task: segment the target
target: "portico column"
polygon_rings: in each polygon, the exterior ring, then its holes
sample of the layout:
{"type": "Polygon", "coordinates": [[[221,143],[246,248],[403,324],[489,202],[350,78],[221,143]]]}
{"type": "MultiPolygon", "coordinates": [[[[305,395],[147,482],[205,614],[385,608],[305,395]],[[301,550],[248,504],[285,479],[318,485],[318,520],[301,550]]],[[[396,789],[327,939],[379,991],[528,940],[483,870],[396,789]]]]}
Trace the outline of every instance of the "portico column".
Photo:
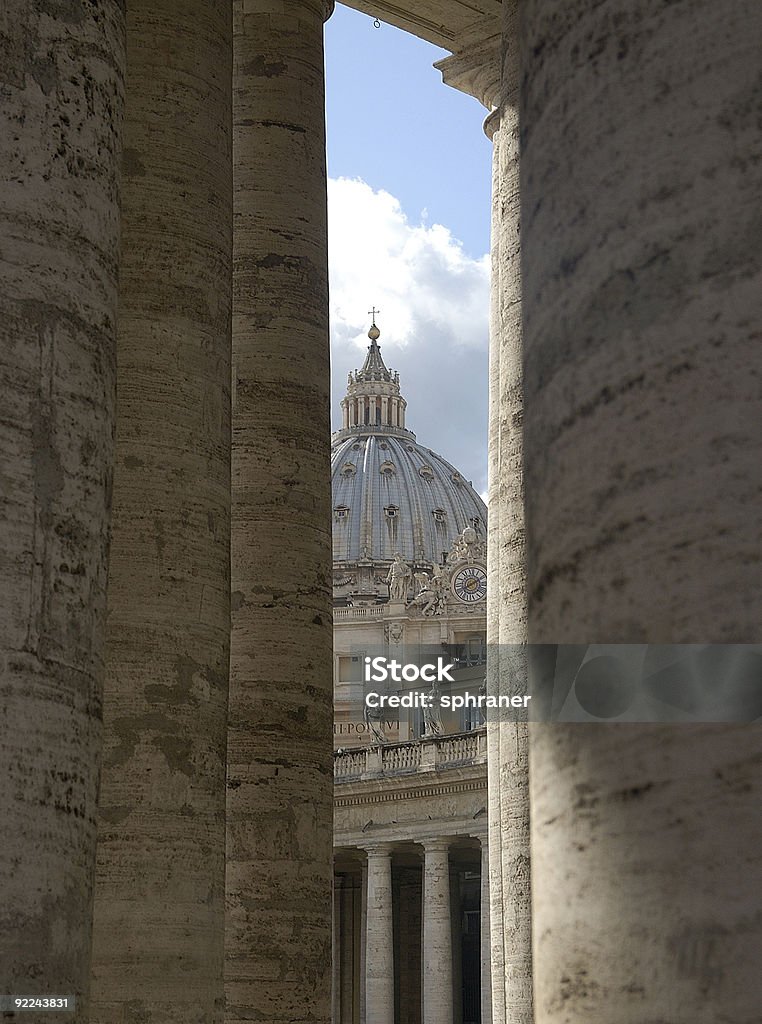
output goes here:
{"type": "Polygon", "coordinates": [[[365,970],[365,1024],[394,1024],[394,955],[391,858],[391,847],[386,844],[367,848],[367,888],[365,970]]]}
{"type": "Polygon", "coordinates": [[[453,1024],[452,936],[450,882],[448,840],[443,837],[424,841],[423,922],[422,936],[423,940],[422,962],[423,970],[423,1024],[453,1024]]]}
{"type": "MultiPolygon", "coordinates": [[[[762,488],[759,230],[748,219],[760,209],[758,106],[762,6],[755,0],[662,4],[599,0],[534,0],[521,6],[522,239],[524,276],[526,508],[529,560],[529,640],[554,643],[756,643],[761,639],[759,494],[762,488]]],[[[615,724],[537,726],[531,745],[532,847],[537,1024],[637,1024],[648,1019],[683,1024],[757,1020],[762,1002],[762,916],[756,911],[762,889],[760,729],[747,724],[615,724]]],[[[713,670],[718,693],[728,681],[720,655],[713,670]]]]}
{"type": "Polygon", "coordinates": [[[323,24],[333,5],[323,0],[235,0],[234,10],[234,225],[231,690],[228,750],[226,983],[228,1024],[260,1017],[273,1024],[303,1020],[328,1022],[331,1008],[332,743],[332,664],[330,456],[323,24]]]}
{"type": "Polygon", "coordinates": [[[366,1008],[367,1004],[366,995],[367,929],[367,914],[368,904],[367,900],[368,888],[368,862],[366,857],[361,866],[360,907],[360,948],[359,952],[360,968],[360,1024],[366,1024],[366,1008]]]}
{"type": "MultiPolygon", "coordinates": [[[[490,468],[488,562],[488,689],[491,694],[525,693],[527,631],[523,427],[524,409],[519,161],[517,4],[503,3],[499,103],[485,125],[494,147],[490,364],[490,468]]],[[[533,1024],[530,864],[530,816],[528,756],[529,724],[498,714],[488,726],[488,765],[490,804],[490,862],[492,957],[492,1007],[494,1024],[533,1024]]]]}
{"type": "Polygon", "coordinates": [[[3,4],[0,123],[0,508],[0,675],[2,679],[2,724],[0,736],[0,993],[74,994],[78,1003],[70,1022],[87,1020],[98,777],[102,737],[101,718],[115,403],[115,365],[124,58],[124,4],[117,2],[40,5],[13,0],[3,4]]]}
{"type": "Polygon", "coordinates": [[[481,972],[481,1024],[491,1024],[492,1018],[491,979],[491,947],[490,924],[490,889],[489,866],[489,843],[488,836],[482,836],[480,840],[481,846],[480,923],[481,972]]]}
{"type": "Polygon", "coordinates": [[[341,889],[340,920],[340,932],[341,938],[339,952],[340,1013],[339,1018],[340,1024],[353,1024],[355,963],[357,945],[356,941],[357,935],[355,924],[355,897],[356,889],[354,876],[345,876],[341,889]]]}
{"type": "Polygon", "coordinates": [[[122,253],[119,304],[116,450],[104,709],[105,744],[100,802],[93,955],[93,1024],[107,1024],[135,1012],[146,1022],[221,1022],[223,1001],[224,843],[226,728],[229,658],[230,371],[231,171],[231,12],[225,0],[156,3],[151,0],[130,0],[127,16],[127,93],[123,166],[122,253]]]}
{"type": "Polygon", "coordinates": [[[343,876],[334,874],[333,879],[332,949],[332,987],[331,1016],[332,1024],[340,1024],[341,1018],[341,986],[342,942],[344,938],[342,931],[342,902],[343,876]]]}

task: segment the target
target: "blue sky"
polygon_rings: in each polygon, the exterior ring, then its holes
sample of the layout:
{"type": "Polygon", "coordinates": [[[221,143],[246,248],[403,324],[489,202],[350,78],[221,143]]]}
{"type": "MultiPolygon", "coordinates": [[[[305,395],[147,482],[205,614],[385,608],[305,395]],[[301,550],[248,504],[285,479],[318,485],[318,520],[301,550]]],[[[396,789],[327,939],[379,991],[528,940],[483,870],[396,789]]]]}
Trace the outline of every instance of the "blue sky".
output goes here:
{"type": "Polygon", "coordinates": [[[334,426],[338,425],[338,403],[343,395],[347,372],[363,362],[371,305],[380,307],[381,349],[387,364],[400,371],[403,394],[408,400],[408,425],[422,442],[455,464],[481,493],[486,489],[486,447],[491,145],[481,130],[486,111],[477,101],[444,85],[433,63],[448,52],[385,24],[375,30],[372,18],[338,4],[326,27],[326,95],[328,134],[329,216],[334,426]]]}
{"type": "Polygon", "coordinates": [[[489,250],[491,145],[481,129],[486,111],[477,100],[442,84],[441,73],[431,65],[449,52],[383,23],[375,30],[372,18],[338,4],[325,29],[329,176],[360,177],[375,188],[384,188],[399,199],[407,215],[416,221],[426,209],[429,222],[444,223],[462,243],[466,252],[476,258],[489,250]]]}

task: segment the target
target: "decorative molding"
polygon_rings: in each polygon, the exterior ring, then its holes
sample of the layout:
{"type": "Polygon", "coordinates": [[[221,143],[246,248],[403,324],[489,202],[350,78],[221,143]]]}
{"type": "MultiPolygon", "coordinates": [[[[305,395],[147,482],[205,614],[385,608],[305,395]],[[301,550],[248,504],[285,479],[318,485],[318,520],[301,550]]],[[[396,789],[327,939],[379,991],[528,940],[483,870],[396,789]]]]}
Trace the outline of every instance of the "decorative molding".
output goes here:
{"type": "Polygon", "coordinates": [[[489,110],[498,104],[500,99],[502,35],[500,12],[484,17],[475,23],[455,41],[452,55],[435,63],[434,67],[441,72],[444,84],[474,97],[489,110]]]}
{"type": "Polygon", "coordinates": [[[486,764],[483,778],[448,783],[441,785],[422,786],[407,790],[374,790],[370,788],[378,784],[378,780],[368,780],[363,784],[370,786],[368,793],[358,793],[351,796],[334,796],[334,807],[345,807],[358,806],[366,804],[378,804],[401,800],[429,798],[434,796],[487,790],[486,764]]]}

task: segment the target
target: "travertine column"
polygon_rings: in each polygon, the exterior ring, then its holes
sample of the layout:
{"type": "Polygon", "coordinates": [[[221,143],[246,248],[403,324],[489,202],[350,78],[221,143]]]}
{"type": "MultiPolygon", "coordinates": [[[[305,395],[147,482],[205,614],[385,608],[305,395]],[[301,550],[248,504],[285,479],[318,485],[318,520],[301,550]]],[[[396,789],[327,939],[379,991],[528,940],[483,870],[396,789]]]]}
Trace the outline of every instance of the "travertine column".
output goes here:
{"type": "Polygon", "coordinates": [[[423,1024],[453,1024],[452,939],[448,839],[438,838],[424,841],[423,922],[422,936],[423,940],[422,960],[423,988],[423,1024]]]}
{"type": "MultiPolygon", "coordinates": [[[[502,70],[499,107],[487,121],[488,134],[492,133],[495,153],[494,188],[492,314],[491,318],[490,491],[490,587],[488,591],[488,625],[491,632],[489,685],[493,693],[525,692],[526,596],[526,554],[523,481],[523,369],[521,305],[518,87],[516,25],[516,5],[512,2],[503,5],[502,70]]],[[[531,907],[529,842],[528,723],[505,720],[489,730],[488,753],[490,778],[492,919],[493,949],[493,1017],[496,1024],[532,1024],[531,907]]]]}
{"type": "Polygon", "coordinates": [[[489,867],[489,843],[488,836],[482,836],[480,840],[481,844],[481,879],[480,912],[481,979],[481,1024],[491,1024],[492,1018],[491,979],[491,947],[490,924],[490,890],[489,867]]]}
{"type": "Polygon", "coordinates": [[[368,875],[368,863],[367,858],[362,862],[362,874],[359,900],[360,904],[360,1024],[366,1024],[367,993],[366,988],[367,941],[368,875]]]}
{"type": "Polygon", "coordinates": [[[365,1024],[394,1024],[394,955],[391,858],[391,847],[385,844],[367,848],[367,891],[366,914],[365,977],[365,1024]]]}
{"type": "MultiPolygon", "coordinates": [[[[114,2],[45,5],[9,0],[3,4],[0,121],[0,492],[0,675],[2,679],[2,735],[0,739],[0,991],[4,994],[75,994],[79,1006],[69,1021],[87,1020],[98,769],[100,755],[105,605],[113,450],[118,247],[118,190],[123,90],[124,43],[123,4],[114,2]]],[[[33,1014],[37,1021],[57,1020],[61,1014],[33,1014]]]]}
{"type": "MultiPolygon", "coordinates": [[[[492,176],[491,267],[489,377],[487,571],[487,693],[496,697],[500,692],[500,531],[501,509],[499,498],[500,474],[500,253],[501,217],[499,132],[501,113],[498,108],[485,120],[485,132],[493,143],[492,176]]],[[[487,966],[495,981],[491,984],[492,1016],[493,1024],[505,1024],[504,984],[502,871],[498,869],[492,872],[490,883],[490,954],[487,966]]],[[[500,831],[502,795],[500,785],[500,723],[497,715],[487,715],[486,726],[488,778],[488,812],[490,852],[493,864],[501,865],[501,838],[500,831]]]]}
{"type": "MultiPolygon", "coordinates": [[[[711,642],[760,640],[760,379],[762,375],[759,262],[759,39],[762,34],[762,6],[754,0],[663,5],[639,0],[531,0],[522,6],[522,224],[526,374],[525,446],[530,640],[559,642],[711,642]]],[[[741,725],[693,726],[591,725],[537,729],[532,748],[532,831],[538,1023],[601,1024],[667,1020],[672,1024],[756,1021],[762,1004],[762,917],[756,911],[762,889],[760,729],[741,725]]]]}
{"type": "Polygon", "coordinates": [[[231,694],[228,755],[227,1018],[230,1023],[259,1017],[271,1022],[326,1021],[330,1018],[332,826],[332,656],[329,376],[323,56],[323,21],[331,7],[322,0],[236,0],[234,7],[234,355],[231,694]]]}
{"type": "Polygon", "coordinates": [[[224,837],[226,724],[229,646],[229,553],[231,174],[231,14],[226,2],[130,0],[127,22],[127,67],[122,244],[118,336],[118,410],[105,701],[105,749],[100,805],[94,936],[92,1021],[110,1024],[126,1013],[147,1022],[221,1022],[223,1010],[224,837]]]}
{"type": "Polygon", "coordinates": [[[340,931],[341,939],[339,953],[340,1008],[339,1020],[341,1024],[353,1024],[354,1002],[355,998],[354,985],[356,952],[355,899],[356,887],[352,875],[345,877],[341,890],[340,921],[340,931]]]}
{"type": "Polygon", "coordinates": [[[332,1024],[340,1024],[341,1018],[341,976],[342,954],[342,942],[344,938],[342,931],[342,890],[343,876],[334,874],[333,879],[332,949],[332,985],[331,1018],[332,1024]]]}

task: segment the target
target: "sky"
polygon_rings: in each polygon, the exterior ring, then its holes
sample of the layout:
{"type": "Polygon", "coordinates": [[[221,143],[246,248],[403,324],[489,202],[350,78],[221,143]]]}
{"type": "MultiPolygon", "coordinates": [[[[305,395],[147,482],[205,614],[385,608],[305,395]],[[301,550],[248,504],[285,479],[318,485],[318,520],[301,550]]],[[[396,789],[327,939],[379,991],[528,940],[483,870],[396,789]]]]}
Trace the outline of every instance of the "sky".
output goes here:
{"type": "Polygon", "coordinates": [[[484,494],[487,484],[487,388],[491,147],[481,127],[487,112],[476,100],[445,86],[433,64],[448,53],[384,23],[376,30],[372,18],[338,4],[326,27],[326,95],[328,138],[329,255],[334,429],[340,425],[340,407],[348,372],[362,364],[368,344],[369,310],[376,306],[382,356],[388,366],[399,371],[402,394],[408,401],[407,424],[421,442],[451,462],[484,494]]]}

